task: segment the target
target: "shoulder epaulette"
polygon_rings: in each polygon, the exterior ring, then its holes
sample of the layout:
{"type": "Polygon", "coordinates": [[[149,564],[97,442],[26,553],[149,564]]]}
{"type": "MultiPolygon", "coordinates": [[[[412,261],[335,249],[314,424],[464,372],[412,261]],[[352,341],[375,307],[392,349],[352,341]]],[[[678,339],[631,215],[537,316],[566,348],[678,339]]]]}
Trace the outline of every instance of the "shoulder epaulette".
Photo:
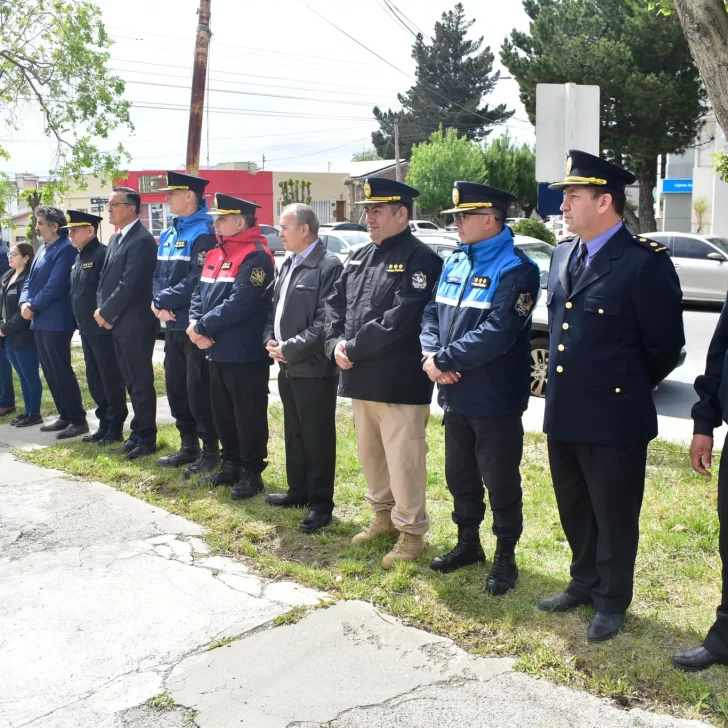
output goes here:
{"type": "Polygon", "coordinates": [[[566,243],[571,242],[577,239],[578,235],[573,235],[560,241],[559,245],[566,243]]]}
{"type": "Polygon", "coordinates": [[[634,235],[633,237],[633,241],[643,247],[650,250],[651,252],[660,253],[667,251],[668,247],[642,236],[634,235]]]}

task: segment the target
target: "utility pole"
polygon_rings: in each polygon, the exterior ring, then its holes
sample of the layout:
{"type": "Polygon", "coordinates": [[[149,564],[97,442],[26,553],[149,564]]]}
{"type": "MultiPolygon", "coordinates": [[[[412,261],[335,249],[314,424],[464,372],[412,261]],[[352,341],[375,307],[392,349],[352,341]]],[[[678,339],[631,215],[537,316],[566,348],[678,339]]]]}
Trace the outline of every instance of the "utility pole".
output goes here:
{"type": "Polygon", "coordinates": [[[397,118],[394,122],[395,142],[395,150],[396,172],[396,181],[402,182],[402,175],[400,161],[399,125],[399,121],[397,118]]]}
{"type": "Polygon", "coordinates": [[[199,19],[198,23],[194,59],[191,94],[186,163],[186,173],[195,175],[199,174],[199,165],[207,70],[209,45],[211,36],[210,23],[210,10],[211,0],[201,0],[198,12],[199,19]]]}

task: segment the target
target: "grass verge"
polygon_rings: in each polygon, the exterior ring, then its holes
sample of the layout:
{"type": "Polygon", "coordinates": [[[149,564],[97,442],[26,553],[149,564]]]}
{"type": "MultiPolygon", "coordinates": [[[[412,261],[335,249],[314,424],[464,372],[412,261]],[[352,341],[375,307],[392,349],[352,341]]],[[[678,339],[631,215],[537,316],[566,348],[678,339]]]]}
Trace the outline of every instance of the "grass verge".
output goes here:
{"type": "MultiPolygon", "coordinates": [[[[701,642],[721,596],[715,501],[716,478],[709,482],[692,473],[685,448],[658,441],[651,446],[642,523],[642,537],[636,577],[636,595],[624,633],[602,645],[588,645],[585,638],[590,609],[584,608],[567,615],[546,615],[534,608],[538,600],[567,586],[569,551],[556,510],[543,435],[527,434],[523,462],[525,529],[518,551],[520,577],[517,589],[502,598],[489,597],[481,591],[490,565],[470,567],[444,576],[429,570],[427,560],[453,546],[455,530],[450,518],[451,498],[444,484],[444,445],[440,418],[432,417],[428,430],[428,507],[432,521],[426,557],[416,564],[401,564],[387,573],[379,565],[390,544],[383,539],[363,547],[352,547],[349,540],[371,517],[363,499],[366,486],[357,457],[351,415],[344,409],[338,415],[337,505],[334,525],[315,537],[302,534],[295,528],[304,514],[300,510],[284,511],[266,506],[262,496],[239,504],[230,500],[229,489],[209,490],[183,480],[179,473],[157,467],[153,456],[131,463],[98,446],[72,443],[21,454],[24,459],[87,479],[98,480],[206,526],[211,545],[221,553],[250,557],[265,576],[290,579],[331,592],[334,597],[369,601],[410,624],[449,637],[474,654],[517,657],[517,669],[615,699],[620,706],[649,708],[728,726],[728,668],[715,667],[702,674],[684,674],[670,667],[670,655],[675,651],[701,642]]],[[[265,474],[268,493],[285,490],[282,408],[277,404],[270,406],[270,464],[265,474]]],[[[173,426],[160,428],[162,454],[176,450],[179,438],[173,426]]],[[[491,555],[495,544],[488,515],[482,531],[487,554],[491,555]]]]}

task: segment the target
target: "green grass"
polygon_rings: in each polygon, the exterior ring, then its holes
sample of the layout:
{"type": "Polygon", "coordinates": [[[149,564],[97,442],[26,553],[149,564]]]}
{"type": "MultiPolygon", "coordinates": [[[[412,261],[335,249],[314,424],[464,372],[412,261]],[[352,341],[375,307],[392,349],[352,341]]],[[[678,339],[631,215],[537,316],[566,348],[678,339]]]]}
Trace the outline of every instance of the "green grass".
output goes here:
{"type": "Polygon", "coordinates": [[[148,699],[145,704],[150,707],[161,712],[171,710],[175,707],[174,699],[169,694],[163,693],[148,699]]]}
{"type": "MultiPolygon", "coordinates": [[[[351,547],[350,540],[371,517],[364,502],[365,484],[357,456],[350,414],[343,408],[338,419],[337,505],[334,526],[313,537],[295,529],[303,514],[300,510],[283,511],[266,506],[262,497],[239,503],[229,500],[229,489],[207,490],[183,480],[180,474],[157,467],[152,456],[130,463],[96,445],[73,443],[22,454],[25,459],[87,479],[98,480],[206,526],[209,542],[219,553],[250,557],[265,576],[290,579],[330,592],[334,598],[363,599],[411,624],[454,639],[462,648],[479,655],[516,657],[519,670],[613,698],[624,707],[644,707],[728,725],[728,669],[716,667],[702,674],[684,674],[669,666],[674,651],[701,643],[720,598],[715,479],[708,481],[692,473],[685,448],[656,441],[650,451],[634,602],[623,634],[602,645],[588,645],[585,639],[589,608],[563,615],[542,614],[534,607],[540,598],[558,592],[567,585],[569,552],[559,521],[549,473],[544,436],[527,435],[523,463],[525,531],[517,553],[521,577],[516,590],[499,599],[482,591],[489,566],[473,566],[445,576],[429,570],[428,559],[452,547],[456,531],[450,517],[452,500],[444,484],[444,450],[441,420],[433,416],[428,429],[428,507],[432,521],[426,557],[416,563],[400,564],[389,572],[381,570],[380,561],[391,545],[383,539],[362,547],[351,547]]],[[[264,475],[269,493],[286,489],[281,409],[276,404],[270,408],[270,464],[264,475]]],[[[173,426],[159,430],[163,453],[177,448],[179,438],[173,426]]],[[[481,533],[489,556],[495,546],[488,515],[481,533]]]]}
{"type": "MultiPolygon", "coordinates": [[[[88,390],[83,352],[80,346],[72,346],[71,350],[72,364],[80,385],[84,408],[92,411],[96,406],[88,390]]],[[[50,416],[57,413],[50,390],[41,371],[41,378],[43,389],[41,404],[41,415],[50,416]]],[[[0,417],[0,424],[5,424],[16,417],[19,412],[24,412],[23,398],[17,373],[13,372],[13,378],[16,402],[16,412],[0,417]]],[[[158,396],[163,396],[166,390],[163,365],[154,363],[154,382],[158,396]]]]}

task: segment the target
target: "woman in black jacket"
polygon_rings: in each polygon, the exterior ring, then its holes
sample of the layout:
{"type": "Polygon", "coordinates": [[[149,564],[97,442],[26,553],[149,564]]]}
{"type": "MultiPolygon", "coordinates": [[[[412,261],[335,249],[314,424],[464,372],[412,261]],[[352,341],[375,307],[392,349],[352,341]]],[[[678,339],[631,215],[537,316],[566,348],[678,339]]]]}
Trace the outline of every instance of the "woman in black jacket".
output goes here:
{"type": "Polygon", "coordinates": [[[20,427],[41,424],[43,420],[40,414],[42,387],[39,371],[39,359],[33,332],[30,328],[31,321],[22,318],[19,306],[19,300],[34,254],[32,246],[26,243],[20,243],[11,248],[8,254],[10,269],[4,274],[0,283],[0,337],[5,355],[19,377],[25,406],[25,413],[15,418],[10,424],[20,427]]]}

